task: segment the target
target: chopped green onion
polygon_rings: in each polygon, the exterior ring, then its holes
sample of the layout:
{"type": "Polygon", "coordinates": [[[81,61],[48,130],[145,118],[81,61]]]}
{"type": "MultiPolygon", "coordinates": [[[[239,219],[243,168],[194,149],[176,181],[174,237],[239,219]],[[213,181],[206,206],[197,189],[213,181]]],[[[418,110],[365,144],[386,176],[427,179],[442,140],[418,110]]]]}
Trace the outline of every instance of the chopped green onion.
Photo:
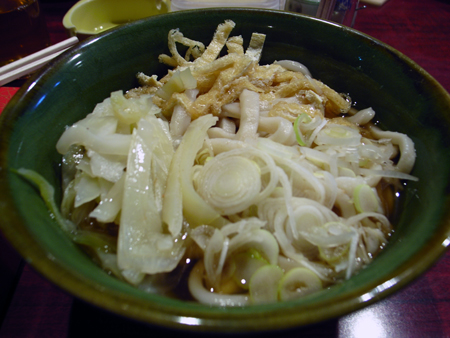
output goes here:
{"type": "Polygon", "coordinates": [[[322,259],[328,263],[333,264],[340,262],[347,254],[349,250],[350,244],[350,243],[340,245],[331,247],[324,247],[320,246],[318,247],[319,251],[319,254],[322,259]]]}
{"type": "Polygon", "coordinates": [[[302,267],[298,267],[291,270],[286,273],[281,280],[279,286],[279,296],[282,301],[295,299],[313,293],[322,289],[322,282],[316,274],[310,270],[302,267]]]}
{"type": "Polygon", "coordinates": [[[299,125],[301,122],[302,124],[305,119],[307,122],[307,123],[311,122],[311,119],[309,115],[305,113],[302,113],[302,114],[298,116],[294,122],[294,130],[296,138],[297,141],[300,146],[306,146],[306,144],[299,128],[299,125]]]}
{"type": "Polygon", "coordinates": [[[250,280],[249,287],[250,298],[253,304],[257,304],[275,302],[278,300],[278,294],[279,284],[284,274],[283,270],[277,265],[264,265],[254,272],[250,280]]]}
{"type": "Polygon", "coordinates": [[[233,277],[236,282],[241,288],[245,289],[249,289],[249,283],[254,273],[261,267],[269,264],[268,261],[263,258],[259,252],[253,249],[248,250],[248,251],[237,254],[233,259],[235,265],[235,269],[233,277]]]}

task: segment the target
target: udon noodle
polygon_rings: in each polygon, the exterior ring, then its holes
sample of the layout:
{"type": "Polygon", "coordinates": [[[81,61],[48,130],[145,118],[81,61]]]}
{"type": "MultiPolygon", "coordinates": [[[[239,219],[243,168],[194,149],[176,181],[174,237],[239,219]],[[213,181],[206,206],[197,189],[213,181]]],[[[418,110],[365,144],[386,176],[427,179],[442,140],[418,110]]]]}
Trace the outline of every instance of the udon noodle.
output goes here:
{"type": "Polygon", "coordinates": [[[372,108],[356,111],[347,95],[340,94],[312,76],[305,66],[295,61],[284,60],[259,66],[265,36],[254,32],[246,50],[241,36],[230,36],[235,23],[229,20],[219,25],[209,46],[188,38],[175,28],[168,35],[169,55],[160,55],[159,60],[174,69],[160,79],[155,75],[137,74],[140,86],[127,92],[115,91],[82,120],[67,128],[57,143],[57,149],[63,156],[63,197],[61,213],[69,221],[74,240],[90,250],[103,267],[125,281],[151,292],[165,285],[172,289],[184,281],[192,298],[202,303],[224,306],[238,306],[288,300],[307,295],[349,278],[370,262],[386,244],[393,229],[388,217],[392,207],[383,196],[385,190],[395,191],[400,188],[400,180],[416,180],[410,174],[415,161],[414,143],[405,135],[391,131],[383,131],[371,124],[375,114],[372,108]]]}

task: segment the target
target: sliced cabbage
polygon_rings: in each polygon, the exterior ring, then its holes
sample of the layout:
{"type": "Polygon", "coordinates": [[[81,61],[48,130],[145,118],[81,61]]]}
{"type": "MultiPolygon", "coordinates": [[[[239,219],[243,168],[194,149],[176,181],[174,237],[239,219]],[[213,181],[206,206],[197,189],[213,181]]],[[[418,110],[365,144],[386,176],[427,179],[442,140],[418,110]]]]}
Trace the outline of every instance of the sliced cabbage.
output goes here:
{"type": "Polygon", "coordinates": [[[124,185],[125,179],[125,175],[122,175],[121,179],[114,184],[105,196],[106,197],[102,198],[97,206],[89,215],[91,217],[97,219],[97,221],[105,223],[114,222],[119,214],[121,210],[123,201],[124,185]]]}
{"type": "Polygon", "coordinates": [[[180,93],[186,90],[191,89],[195,89],[197,85],[196,79],[192,76],[190,68],[186,68],[183,70],[178,70],[174,72],[170,78],[161,88],[157,90],[156,95],[157,95],[166,100],[170,99],[173,93],[180,93]]]}
{"type": "Polygon", "coordinates": [[[117,134],[99,135],[95,134],[86,127],[78,124],[74,124],[65,131],[58,141],[56,147],[59,153],[64,154],[69,151],[70,146],[75,144],[82,145],[84,148],[89,149],[102,154],[113,155],[127,155],[131,142],[131,135],[117,134]]]}
{"type": "Polygon", "coordinates": [[[111,102],[114,113],[118,120],[123,123],[128,125],[136,123],[142,118],[149,114],[156,114],[160,112],[160,109],[152,103],[152,96],[147,94],[142,95],[137,98],[125,98],[122,91],[116,91],[111,93],[111,102]]]}
{"type": "Polygon", "coordinates": [[[154,172],[161,170],[156,164],[165,160],[160,156],[168,156],[167,152],[161,155],[161,151],[154,151],[163,148],[168,148],[164,145],[171,144],[164,131],[156,118],[151,119],[141,119],[133,134],[133,141],[129,151],[127,169],[125,180],[118,241],[118,267],[123,270],[133,270],[151,274],[172,271],[178,264],[185,250],[180,241],[176,240],[176,237],[164,231],[158,207],[152,179],[154,172]]]}

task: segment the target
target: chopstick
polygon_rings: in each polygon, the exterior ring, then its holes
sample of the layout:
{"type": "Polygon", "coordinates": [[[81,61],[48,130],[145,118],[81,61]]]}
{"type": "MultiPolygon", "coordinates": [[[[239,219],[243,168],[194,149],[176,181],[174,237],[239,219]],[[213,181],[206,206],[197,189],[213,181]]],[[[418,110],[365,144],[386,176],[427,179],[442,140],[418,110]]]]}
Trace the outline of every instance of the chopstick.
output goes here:
{"type": "Polygon", "coordinates": [[[6,65],[0,68],[0,87],[8,83],[25,75],[29,74],[38,69],[63,52],[78,42],[78,37],[72,37],[70,38],[32,54],[6,65]]]}

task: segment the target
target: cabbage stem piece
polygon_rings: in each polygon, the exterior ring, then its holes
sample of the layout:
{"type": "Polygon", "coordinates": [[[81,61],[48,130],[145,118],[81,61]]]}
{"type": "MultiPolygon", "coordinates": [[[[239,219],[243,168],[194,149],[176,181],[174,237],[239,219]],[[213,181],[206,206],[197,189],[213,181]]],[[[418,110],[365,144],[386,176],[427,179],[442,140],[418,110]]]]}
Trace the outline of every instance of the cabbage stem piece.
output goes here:
{"type": "Polygon", "coordinates": [[[171,144],[164,131],[159,132],[158,138],[152,138],[159,128],[163,128],[155,118],[149,121],[142,119],[134,131],[132,145],[129,152],[120,223],[118,242],[118,267],[123,270],[131,270],[151,274],[172,271],[178,264],[184,252],[181,241],[175,241],[175,238],[163,231],[162,224],[153,188],[152,171],[156,170],[153,165],[154,161],[153,157],[158,155],[157,148],[165,148],[164,143],[171,144]]]}
{"type": "Polygon", "coordinates": [[[112,182],[116,182],[122,177],[124,170],[126,166],[126,161],[127,161],[125,156],[115,156],[101,155],[93,151],[87,151],[87,154],[90,159],[90,168],[92,175],[106,180],[112,182]]]}
{"type": "Polygon", "coordinates": [[[365,184],[361,184],[356,187],[354,191],[353,197],[354,203],[356,209],[359,213],[368,212],[380,212],[380,206],[375,189],[365,184]]]}
{"type": "Polygon", "coordinates": [[[128,99],[123,95],[123,91],[119,90],[119,91],[112,92],[110,96],[111,100],[111,104],[115,115],[119,121],[127,125],[132,125],[130,124],[136,123],[150,112],[154,114],[159,113],[160,109],[152,103],[152,95],[144,94],[136,98],[132,97],[128,99]]]}
{"type": "Polygon", "coordinates": [[[180,93],[186,90],[191,89],[195,89],[197,85],[197,80],[192,76],[190,68],[187,68],[183,70],[176,70],[167,82],[160,88],[156,91],[156,95],[157,95],[165,100],[169,100],[173,93],[177,92],[180,93]]]}
{"type": "Polygon", "coordinates": [[[81,125],[75,124],[66,130],[58,141],[56,146],[57,150],[60,154],[64,154],[68,152],[71,145],[76,144],[84,146],[86,149],[90,149],[99,153],[113,155],[127,155],[131,141],[131,136],[129,135],[118,134],[104,135],[97,135],[92,132],[86,127],[81,125]]]}
{"type": "Polygon", "coordinates": [[[122,175],[121,179],[113,185],[106,195],[100,202],[96,208],[89,214],[90,217],[95,218],[100,222],[106,223],[114,221],[119,213],[121,209],[122,205],[122,198],[124,189],[125,175],[122,175]]]}
{"type": "Polygon", "coordinates": [[[98,179],[90,176],[83,171],[79,171],[75,179],[75,184],[74,188],[76,193],[74,204],[75,208],[80,206],[95,199],[100,196],[100,185],[98,179]]]}

